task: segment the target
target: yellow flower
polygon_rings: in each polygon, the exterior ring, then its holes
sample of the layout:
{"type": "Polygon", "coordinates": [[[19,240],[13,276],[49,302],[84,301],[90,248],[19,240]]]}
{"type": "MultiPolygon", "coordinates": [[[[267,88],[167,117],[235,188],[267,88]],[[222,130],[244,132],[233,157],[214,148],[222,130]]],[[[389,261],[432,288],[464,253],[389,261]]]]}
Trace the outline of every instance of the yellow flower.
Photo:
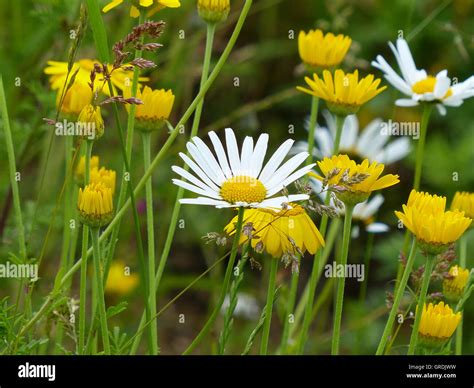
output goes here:
{"type": "Polygon", "coordinates": [[[101,110],[99,106],[94,106],[88,103],[82,110],[79,115],[77,124],[81,125],[81,129],[83,136],[88,138],[88,140],[97,140],[103,136],[104,130],[104,123],[103,119],[101,115],[101,110]]]}
{"type": "MultiPolygon", "coordinates": [[[[180,1],[178,0],[131,0],[130,16],[136,18],[140,15],[139,7],[146,9],[149,9],[146,16],[151,16],[163,8],[169,7],[170,8],[176,8],[181,6],[180,1]]],[[[105,6],[102,10],[105,13],[118,6],[123,3],[123,0],[113,0],[105,6]]]]}
{"type": "Polygon", "coordinates": [[[84,189],[80,188],[78,198],[78,204],[77,206],[82,223],[86,224],[92,227],[96,227],[103,226],[109,223],[113,215],[113,198],[111,189],[101,182],[102,183],[93,183],[86,185],[84,189]]]}
{"type": "Polygon", "coordinates": [[[427,193],[419,192],[412,190],[407,204],[403,206],[403,212],[395,211],[396,215],[403,223],[416,237],[420,246],[426,253],[437,254],[441,253],[447,249],[448,245],[459,239],[469,226],[472,220],[464,216],[464,212],[455,211],[445,211],[446,201],[446,197],[433,196],[427,193]]]}
{"type": "Polygon", "coordinates": [[[128,268],[123,261],[118,260],[112,263],[110,267],[106,283],[105,290],[107,293],[120,295],[124,295],[128,294],[135,289],[138,284],[139,280],[138,274],[134,273],[130,273],[128,268]]]}
{"type": "Polygon", "coordinates": [[[198,0],[198,10],[200,17],[204,20],[209,23],[217,23],[226,19],[229,13],[230,9],[230,0],[198,0]]]}
{"type": "Polygon", "coordinates": [[[112,194],[113,196],[115,192],[116,180],[116,172],[113,170],[109,170],[104,167],[99,168],[97,167],[91,168],[90,175],[90,183],[103,183],[107,187],[111,189],[112,194]]]}
{"type": "MultiPolygon", "coordinates": [[[[282,257],[285,253],[296,254],[299,249],[303,252],[307,251],[312,254],[325,245],[324,239],[311,219],[302,207],[295,204],[291,204],[291,208],[279,210],[266,209],[262,208],[245,210],[243,224],[252,223],[253,231],[252,247],[256,247],[258,243],[264,249],[273,257],[282,257]]],[[[229,235],[235,234],[235,225],[238,217],[234,217],[224,230],[229,235]]],[[[242,244],[248,241],[248,237],[242,232],[239,243],[242,244]]]]}
{"type": "MultiPolygon", "coordinates": [[[[146,85],[141,92],[137,91],[137,97],[144,103],[136,106],[135,116],[140,128],[147,130],[159,129],[169,117],[173,106],[175,97],[171,90],[163,90],[165,89],[153,90],[146,85]]],[[[131,97],[131,90],[129,88],[125,90],[124,97],[131,97]]]]}
{"type": "MultiPolygon", "coordinates": [[[[78,115],[85,106],[91,103],[92,99],[92,91],[89,86],[85,83],[80,81],[75,81],[65,94],[63,100],[61,107],[61,112],[66,113],[64,114],[78,115]]],[[[62,95],[62,88],[58,89],[56,101],[56,106],[59,107],[60,102],[62,95]]]]}
{"type": "Polygon", "coordinates": [[[353,205],[367,200],[371,192],[393,186],[399,182],[398,175],[388,174],[380,177],[384,169],[384,165],[376,162],[369,163],[368,159],[363,160],[359,165],[344,154],[339,154],[318,162],[318,165],[323,175],[322,177],[312,172],[308,173],[315,178],[322,181],[326,180],[329,186],[336,186],[336,196],[346,204],[353,205]],[[363,180],[357,179],[365,177],[363,180]]]}
{"type": "MultiPolygon", "coordinates": [[[[51,89],[56,90],[62,90],[66,82],[68,62],[48,61],[48,66],[45,68],[44,73],[50,76],[49,79],[51,89]]],[[[77,71],[75,82],[86,84],[90,83],[90,74],[93,69],[95,63],[101,63],[97,60],[83,59],[75,63],[70,73],[69,78],[77,71]]],[[[133,77],[133,72],[124,70],[121,68],[112,72],[111,79],[113,86],[120,90],[124,90],[130,84],[133,77]]],[[[109,89],[106,85],[102,90],[103,94],[110,95],[109,89]]],[[[145,82],[150,79],[146,77],[139,77],[139,82],[145,82]]],[[[100,73],[96,80],[102,80],[100,73]]],[[[108,66],[110,72],[112,69],[112,64],[108,66]]],[[[100,82],[101,85],[104,82],[100,82]]]]}
{"type": "Polygon", "coordinates": [[[357,69],[352,73],[345,74],[343,70],[337,69],[333,76],[331,72],[327,70],[323,70],[323,78],[319,78],[318,74],[313,74],[313,79],[305,76],[305,80],[311,89],[298,86],[298,90],[325,100],[330,111],[334,114],[344,116],[356,113],[360,107],[386,89],[386,85],[378,89],[381,79],[374,79],[374,75],[370,74],[360,80],[357,69]]]}
{"type": "Polygon", "coordinates": [[[418,332],[420,336],[420,343],[429,347],[435,347],[443,345],[452,335],[456,329],[461,319],[462,315],[460,312],[456,313],[447,305],[445,305],[443,301],[435,305],[431,303],[427,306],[426,304],[424,305],[418,332]]]}
{"type": "Polygon", "coordinates": [[[469,270],[460,267],[456,265],[451,267],[449,271],[450,278],[446,278],[443,282],[443,293],[447,299],[456,303],[460,300],[463,295],[466,286],[469,279],[470,274],[469,270]]]}
{"type": "Polygon", "coordinates": [[[350,47],[352,41],[350,37],[340,34],[336,36],[332,33],[323,34],[322,30],[319,29],[315,30],[311,30],[307,33],[300,31],[298,38],[298,48],[301,59],[307,66],[314,68],[326,68],[339,65],[343,60],[350,47]]]}
{"type": "MultiPolygon", "coordinates": [[[[76,182],[79,186],[83,186],[84,185],[85,173],[85,158],[86,157],[82,156],[77,164],[75,171],[75,178],[76,182]]],[[[97,156],[92,156],[90,160],[90,169],[98,168],[99,166],[99,157],[97,156]]]]}
{"type": "Polygon", "coordinates": [[[466,216],[474,220],[474,193],[464,192],[456,192],[451,205],[451,210],[464,211],[466,216]]]}

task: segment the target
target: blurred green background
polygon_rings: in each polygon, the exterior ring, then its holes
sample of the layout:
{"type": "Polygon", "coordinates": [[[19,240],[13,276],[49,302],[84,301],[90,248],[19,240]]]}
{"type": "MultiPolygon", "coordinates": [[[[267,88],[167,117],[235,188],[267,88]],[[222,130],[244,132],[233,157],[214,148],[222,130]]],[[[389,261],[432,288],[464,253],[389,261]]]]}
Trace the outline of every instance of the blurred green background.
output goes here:
{"type": "MultiPolygon", "coordinates": [[[[382,75],[369,64],[380,53],[396,68],[395,62],[386,42],[396,40],[400,31],[407,37],[418,66],[433,74],[446,67],[450,76],[463,80],[474,74],[474,3],[470,0],[396,0],[392,1],[370,0],[257,0],[254,4],[236,46],[222,72],[206,96],[200,131],[201,137],[209,130],[219,131],[230,125],[241,135],[268,132],[271,137],[270,151],[289,136],[288,127],[295,126],[294,139],[307,139],[304,124],[309,113],[310,97],[296,92],[295,86],[303,83],[303,71],[297,51],[297,32],[315,27],[349,36],[354,40],[343,67],[348,70],[359,68],[362,74],[382,75]]],[[[55,115],[55,96],[43,71],[48,60],[66,61],[70,43],[69,32],[77,25],[80,0],[0,0],[0,70],[4,79],[18,165],[22,175],[20,190],[31,258],[38,258],[50,223],[52,227],[34,296],[34,309],[38,307],[52,287],[59,263],[62,214],[52,215],[64,178],[63,158],[64,148],[63,139],[55,138],[42,189],[35,229],[31,230],[51,128],[42,121],[55,115]]],[[[400,174],[401,183],[384,193],[386,200],[377,218],[391,226],[391,232],[376,236],[367,296],[363,302],[358,300],[359,285],[355,279],[348,279],[343,324],[342,352],[348,354],[373,354],[385,323],[385,292],[391,291],[398,264],[398,254],[403,242],[403,232],[397,230],[394,212],[405,202],[411,189],[414,161],[413,153],[404,160],[389,167],[389,172],[400,174]]],[[[159,65],[148,74],[153,88],[172,88],[177,97],[170,122],[177,122],[198,91],[206,27],[196,14],[195,1],[183,0],[182,8],[161,10],[153,19],[166,21],[166,29],[160,41],[165,46],[150,57],[159,65]]],[[[456,190],[474,191],[474,98],[459,108],[449,108],[446,117],[434,112],[429,127],[422,182],[422,190],[452,197],[456,190]],[[460,176],[456,182],[452,178],[455,171],[460,176]]],[[[204,244],[200,237],[211,231],[221,231],[233,215],[232,211],[185,205],[181,210],[182,228],[178,227],[158,298],[161,307],[225,252],[222,248],[204,244]]],[[[158,318],[161,353],[180,353],[201,328],[220,290],[221,269],[213,272],[179,299],[158,318]],[[184,314],[185,322],[179,323],[180,314],[184,314]]],[[[187,137],[183,135],[176,142],[153,176],[155,198],[157,247],[159,255],[165,237],[176,192],[171,182],[171,165],[180,163],[177,153],[183,150],[187,137]]],[[[4,133],[0,130],[0,263],[17,251],[15,226],[13,222],[4,133]]],[[[361,109],[359,116],[362,128],[375,117],[397,121],[417,121],[421,117],[419,108],[401,108],[393,106],[398,93],[390,85],[388,90],[361,109]]],[[[120,145],[110,107],[104,110],[106,133],[93,149],[100,156],[102,165],[121,171],[120,145]]],[[[331,337],[331,301],[322,304],[307,346],[307,353],[329,353],[331,337]]],[[[133,333],[143,309],[139,291],[126,296],[107,296],[109,305],[128,299],[128,308],[111,320],[124,332],[133,333]]],[[[256,256],[264,270],[246,268],[242,291],[251,296],[260,309],[264,304],[266,289],[265,271],[269,268],[264,258],[256,256]]],[[[127,34],[136,21],[128,16],[128,7],[120,6],[104,16],[109,42],[115,42],[127,34]]],[[[122,223],[116,257],[137,269],[136,240],[131,221],[122,223]]],[[[215,40],[214,63],[225,46],[244,2],[234,0],[228,20],[219,26],[215,40]]],[[[240,353],[250,332],[257,325],[255,320],[237,317],[227,353],[240,353]]],[[[291,270],[280,269],[278,280],[282,287],[276,309],[280,319],[273,319],[273,347],[278,343],[291,270]]],[[[474,353],[474,338],[468,334],[474,325],[474,307],[471,299],[465,315],[465,353],[474,353]]],[[[351,244],[350,262],[362,262],[367,236],[363,233],[351,244]]],[[[78,59],[97,57],[90,28],[78,52],[78,59]]],[[[136,139],[131,176],[137,181],[143,172],[140,142],[136,139]]],[[[0,278],[0,296],[15,295],[17,282],[0,278]]],[[[409,333],[409,323],[405,323],[393,353],[403,352],[409,333]]],[[[306,255],[301,268],[301,286],[306,282],[313,259],[306,255]]],[[[159,150],[167,135],[164,131],[153,136],[153,155],[159,150]]],[[[470,232],[468,263],[473,266],[474,233],[470,232]]],[[[78,299],[78,277],[75,276],[71,297],[78,299]]],[[[141,214],[142,228],[145,237],[145,216],[141,214]]],[[[206,344],[199,349],[203,352],[212,351],[206,344]]],[[[50,316],[51,324],[57,324],[57,317],[50,316]]],[[[62,352],[50,344],[49,351],[62,352]]],[[[190,131],[190,121],[186,126],[186,134],[190,131]]],[[[137,200],[143,203],[144,192],[137,200]]]]}

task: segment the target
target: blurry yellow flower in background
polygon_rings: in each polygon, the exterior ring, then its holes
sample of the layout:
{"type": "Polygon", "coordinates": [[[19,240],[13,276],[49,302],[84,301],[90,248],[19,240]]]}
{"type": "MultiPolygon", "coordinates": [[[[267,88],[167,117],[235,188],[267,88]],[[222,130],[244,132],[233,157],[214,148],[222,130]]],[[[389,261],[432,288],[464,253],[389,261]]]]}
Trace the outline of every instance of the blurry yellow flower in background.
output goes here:
{"type": "Polygon", "coordinates": [[[99,106],[95,106],[88,104],[81,111],[77,120],[78,124],[82,125],[83,136],[88,138],[90,140],[97,140],[104,135],[104,122],[101,113],[101,109],[99,106]]]}
{"type": "Polygon", "coordinates": [[[90,183],[103,183],[107,187],[111,189],[112,195],[115,193],[116,179],[116,172],[113,170],[109,170],[104,167],[99,168],[97,167],[91,167],[90,176],[90,183]]]}
{"type": "Polygon", "coordinates": [[[112,263],[110,267],[106,283],[105,290],[107,293],[119,295],[124,295],[128,294],[135,289],[139,282],[139,276],[135,273],[131,273],[129,267],[125,265],[124,261],[118,260],[112,263]]]}
{"type": "Polygon", "coordinates": [[[226,19],[229,13],[230,9],[230,0],[198,0],[197,6],[200,17],[204,20],[209,23],[217,23],[226,19]]]}
{"type": "Polygon", "coordinates": [[[412,190],[407,204],[403,206],[403,212],[395,211],[396,215],[410,231],[414,234],[418,241],[418,243],[424,251],[433,254],[437,254],[441,253],[447,249],[448,245],[459,239],[469,226],[472,220],[464,216],[464,212],[455,211],[445,211],[446,197],[433,196],[427,193],[419,192],[412,190]]]}
{"type": "Polygon", "coordinates": [[[81,222],[92,227],[97,227],[107,225],[110,221],[113,215],[113,198],[111,189],[106,186],[102,183],[93,183],[85,186],[84,190],[80,187],[79,191],[77,207],[80,215],[81,222]]]}
{"type": "MultiPolygon", "coordinates": [[[[48,66],[44,69],[44,73],[48,75],[51,89],[61,91],[65,84],[68,71],[67,72],[68,62],[48,61],[48,66]]],[[[87,85],[90,81],[90,74],[93,69],[95,63],[101,63],[97,60],[83,59],[75,62],[69,76],[70,77],[77,71],[75,82],[79,82],[87,85]]],[[[120,68],[112,72],[111,79],[113,86],[122,91],[127,87],[131,85],[131,81],[133,77],[133,72],[124,70],[120,68]]],[[[108,87],[106,86],[101,90],[105,95],[110,95],[108,87]]],[[[139,77],[139,82],[145,82],[150,79],[146,77],[139,77]]],[[[112,71],[112,64],[107,67],[112,71]]],[[[98,75],[97,79],[100,80],[102,76],[98,75]]]]}
{"type": "MultiPolygon", "coordinates": [[[[83,186],[84,185],[85,173],[85,156],[81,156],[77,164],[75,171],[75,178],[76,182],[79,186],[83,186]]],[[[90,166],[91,170],[99,168],[99,156],[92,156],[90,160],[90,166]]]]}
{"type": "Polygon", "coordinates": [[[352,41],[351,38],[342,34],[337,35],[337,36],[330,32],[325,34],[319,29],[315,30],[311,30],[307,33],[301,30],[298,37],[298,47],[300,58],[308,67],[315,68],[326,68],[339,65],[343,60],[349,49],[352,41]]]}
{"type": "MultiPolygon", "coordinates": [[[[64,96],[63,101],[61,107],[61,112],[67,114],[74,115],[78,115],[86,105],[90,104],[92,100],[92,91],[88,84],[84,82],[76,81],[67,91],[64,96]]],[[[57,93],[56,106],[59,107],[63,91],[61,87],[57,93]]]]}
{"type": "Polygon", "coordinates": [[[360,107],[386,89],[386,85],[378,89],[381,79],[375,79],[374,75],[370,74],[359,80],[358,69],[351,73],[345,74],[343,70],[337,69],[334,74],[327,70],[323,70],[323,76],[321,79],[317,74],[313,74],[313,80],[309,77],[304,78],[310,89],[298,86],[298,90],[325,100],[330,111],[337,115],[344,116],[356,113],[360,107]]]}
{"type": "Polygon", "coordinates": [[[459,301],[463,295],[466,286],[469,279],[470,274],[469,270],[460,267],[456,265],[451,267],[449,271],[450,278],[446,278],[443,282],[443,293],[448,300],[455,302],[459,301]]]}
{"type": "MultiPolygon", "coordinates": [[[[290,208],[281,210],[263,209],[249,209],[245,210],[243,224],[252,223],[253,230],[252,247],[255,248],[258,244],[273,257],[280,258],[286,253],[297,254],[299,249],[303,253],[307,251],[312,254],[325,245],[324,239],[315,225],[304,209],[300,206],[295,204],[290,204],[290,208]]],[[[235,234],[235,224],[238,220],[236,215],[224,229],[227,234],[231,235],[235,234]]],[[[248,239],[248,235],[241,234],[239,243],[244,244],[248,239]]]]}
{"type": "Polygon", "coordinates": [[[337,186],[336,196],[346,204],[353,205],[367,200],[371,192],[389,187],[399,183],[399,179],[398,175],[388,174],[380,177],[384,169],[384,165],[376,162],[371,163],[366,159],[359,164],[352,160],[345,154],[339,154],[319,161],[318,165],[323,175],[321,176],[311,172],[308,174],[321,181],[325,181],[330,186],[337,186]]]}
{"type": "MultiPolygon", "coordinates": [[[[177,8],[181,5],[179,0],[131,0],[130,16],[135,18],[139,17],[140,13],[138,6],[148,10],[147,16],[151,16],[160,10],[167,7],[172,8],[177,8]]],[[[118,6],[122,4],[124,0],[113,0],[105,6],[102,10],[105,13],[118,6]]]]}
{"type": "Polygon", "coordinates": [[[435,305],[431,303],[427,306],[426,304],[424,305],[419,328],[420,340],[420,344],[430,347],[442,346],[452,335],[456,329],[461,319],[462,315],[460,312],[456,313],[447,305],[445,305],[443,301],[435,305]]]}
{"type": "MultiPolygon", "coordinates": [[[[145,86],[142,91],[137,91],[137,97],[144,103],[136,106],[135,117],[136,117],[138,126],[142,129],[148,130],[159,129],[169,117],[174,103],[175,97],[171,90],[163,90],[165,89],[153,90],[149,86],[145,86]]],[[[126,98],[131,97],[131,89],[127,88],[123,93],[126,98]]]]}
{"type": "Polygon", "coordinates": [[[464,192],[456,192],[451,205],[451,210],[465,211],[465,216],[474,219],[474,193],[464,192]]]}

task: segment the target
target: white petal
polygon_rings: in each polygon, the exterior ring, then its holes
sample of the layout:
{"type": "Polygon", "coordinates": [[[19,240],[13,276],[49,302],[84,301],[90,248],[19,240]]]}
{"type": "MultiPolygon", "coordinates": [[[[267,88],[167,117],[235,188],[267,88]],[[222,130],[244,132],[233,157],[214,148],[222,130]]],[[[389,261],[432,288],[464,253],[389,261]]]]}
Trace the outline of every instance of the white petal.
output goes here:
{"type": "Polygon", "coordinates": [[[318,127],[315,133],[316,144],[321,151],[321,157],[330,157],[334,148],[334,139],[332,134],[330,134],[330,130],[324,127],[318,127]]]}
{"type": "Polygon", "coordinates": [[[236,176],[240,175],[241,165],[239,157],[239,153],[236,138],[234,133],[231,128],[226,128],[225,133],[227,149],[227,153],[232,171],[233,175],[236,176]]]}
{"type": "Polygon", "coordinates": [[[375,161],[386,164],[390,164],[398,161],[402,159],[410,153],[411,147],[410,140],[407,138],[400,138],[390,143],[379,152],[374,158],[375,161]]]}
{"type": "Polygon", "coordinates": [[[397,99],[395,103],[397,106],[406,107],[410,107],[417,106],[418,104],[418,102],[412,99],[397,99]]]}
{"type": "Polygon", "coordinates": [[[268,181],[277,169],[288,153],[292,146],[295,141],[291,139],[288,139],[282,144],[272,156],[263,169],[260,174],[258,179],[264,184],[268,181]]]}
{"type": "Polygon", "coordinates": [[[251,163],[251,159],[253,155],[253,138],[249,136],[247,136],[244,140],[242,147],[241,156],[241,170],[240,174],[243,175],[248,176],[250,175],[251,163]]]}
{"type": "Polygon", "coordinates": [[[346,117],[344,122],[342,131],[341,135],[340,148],[341,151],[346,150],[352,150],[355,146],[357,138],[359,127],[357,117],[354,115],[350,115],[346,117]]]}
{"type": "Polygon", "coordinates": [[[206,158],[200,151],[196,145],[190,142],[189,141],[186,145],[188,152],[202,169],[209,178],[218,185],[220,186],[222,183],[212,166],[208,162],[206,158]]]}
{"type": "Polygon", "coordinates": [[[275,185],[267,191],[267,196],[271,196],[283,189],[283,187],[286,187],[295,181],[299,179],[308,173],[315,165],[316,164],[312,164],[307,166],[306,166],[298,170],[289,176],[283,181],[275,185]]]}
{"type": "Polygon", "coordinates": [[[250,164],[251,172],[251,177],[256,177],[260,174],[267,149],[269,137],[269,135],[263,132],[259,137],[255,146],[253,153],[250,164]]]}
{"type": "Polygon", "coordinates": [[[322,113],[323,116],[326,122],[328,128],[333,138],[335,137],[337,128],[336,129],[336,124],[335,117],[331,114],[329,110],[325,109],[322,113]]]}
{"type": "Polygon", "coordinates": [[[204,190],[196,186],[178,179],[172,179],[172,182],[176,185],[184,188],[185,189],[196,193],[202,195],[212,198],[217,199],[222,199],[219,194],[213,191],[209,190],[204,190]]]}
{"type": "Polygon", "coordinates": [[[185,154],[183,153],[179,153],[179,155],[183,160],[196,174],[199,178],[211,188],[214,190],[219,191],[219,187],[215,185],[216,184],[209,179],[209,178],[200,167],[185,154]]]}
{"type": "MultiPolygon", "coordinates": [[[[410,50],[406,40],[399,38],[397,41],[397,46],[401,61],[403,65],[403,69],[405,70],[407,77],[404,78],[412,84],[416,81],[417,73],[417,69],[410,50]]],[[[402,65],[401,67],[402,72],[403,74],[402,65]]]]}
{"type": "Polygon", "coordinates": [[[373,198],[366,202],[366,204],[364,210],[364,216],[366,216],[362,219],[366,219],[374,215],[379,209],[384,202],[384,198],[382,194],[378,194],[373,197],[373,198]]]}
{"type": "Polygon", "coordinates": [[[434,94],[435,98],[440,100],[445,96],[449,89],[450,88],[451,80],[445,75],[446,71],[441,71],[436,77],[436,81],[433,94],[434,94]]]}
{"type": "Polygon", "coordinates": [[[385,224],[379,222],[375,222],[366,226],[366,231],[370,233],[381,233],[389,231],[389,227],[385,224]]]}
{"type": "Polygon", "coordinates": [[[438,111],[442,116],[446,115],[447,111],[444,105],[442,104],[437,104],[436,106],[438,110],[438,111]]]}
{"type": "Polygon", "coordinates": [[[218,180],[216,183],[220,185],[226,179],[224,175],[220,166],[212,153],[205,143],[198,137],[195,137],[192,139],[198,149],[203,157],[205,158],[207,163],[211,168],[214,172],[218,180]]]}
{"type": "Polygon", "coordinates": [[[213,144],[215,152],[216,152],[221,169],[227,179],[231,178],[232,177],[232,173],[227,160],[227,156],[226,155],[222,144],[220,140],[214,131],[210,131],[212,132],[209,132],[209,136],[213,144]]]}
{"type": "Polygon", "coordinates": [[[301,153],[294,156],[282,165],[271,177],[268,181],[262,182],[268,190],[270,190],[284,181],[298,166],[306,160],[309,154],[306,152],[301,153]]]}
{"type": "Polygon", "coordinates": [[[182,204],[188,204],[205,205],[209,205],[213,206],[220,207],[227,205],[227,202],[223,201],[213,200],[215,199],[200,197],[196,197],[198,198],[187,198],[181,199],[178,201],[182,204]]]}
{"type": "Polygon", "coordinates": [[[193,175],[187,171],[180,167],[176,166],[172,166],[172,171],[180,175],[185,179],[204,190],[212,190],[211,188],[198,179],[193,175]]]}
{"type": "Polygon", "coordinates": [[[281,196],[267,199],[256,205],[256,207],[263,208],[281,208],[283,203],[287,203],[299,201],[303,201],[309,199],[309,196],[305,194],[295,194],[293,195],[285,196],[281,196]]]}
{"type": "MultiPolygon", "coordinates": [[[[377,149],[374,149],[372,142],[374,137],[382,137],[381,130],[382,119],[374,119],[363,129],[359,138],[357,142],[356,148],[359,153],[365,157],[372,159],[374,153],[378,151],[377,149]]],[[[384,136],[385,140],[384,144],[388,140],[388,136],[384,136]]]]}
{"type": "Polygon", "coordinates": [[[387,62],[382,56],[378,55],[376,58],[376,61],[372,61],[372,66],[376,67],[385,73],[385,77],[392,85],[403,93],[410,95],[412,94],[411,86],[408,81],[400,77],[387,62]]]}

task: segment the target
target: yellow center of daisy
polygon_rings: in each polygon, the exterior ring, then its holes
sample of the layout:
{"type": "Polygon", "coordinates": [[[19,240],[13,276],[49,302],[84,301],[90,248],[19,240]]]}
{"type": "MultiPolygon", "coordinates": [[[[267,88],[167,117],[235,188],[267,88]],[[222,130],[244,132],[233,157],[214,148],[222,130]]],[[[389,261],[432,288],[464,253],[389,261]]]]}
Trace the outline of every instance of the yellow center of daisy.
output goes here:
{"type": "MultiPolygon", "coordinates": [[[[433,93],[436,83],[436,78],[432,76],[428,76],[428,77],[415,83],[412,87],[413,92],[419,94],[429,93],[433,93]]],[[[452,95],[452,92],[451,87],[443,97],[443,99],[447,98],[452,95]]]]}
{"type": "Polygon", "coordinates": [[[221,187],[220,194],[224,201],[234,204],[238,202],[255,203],[261,202],[265,199],[267,191],[264,185],[256,178],[240,175],[242,176],[234,176],[223,183],[221,187]]]}

